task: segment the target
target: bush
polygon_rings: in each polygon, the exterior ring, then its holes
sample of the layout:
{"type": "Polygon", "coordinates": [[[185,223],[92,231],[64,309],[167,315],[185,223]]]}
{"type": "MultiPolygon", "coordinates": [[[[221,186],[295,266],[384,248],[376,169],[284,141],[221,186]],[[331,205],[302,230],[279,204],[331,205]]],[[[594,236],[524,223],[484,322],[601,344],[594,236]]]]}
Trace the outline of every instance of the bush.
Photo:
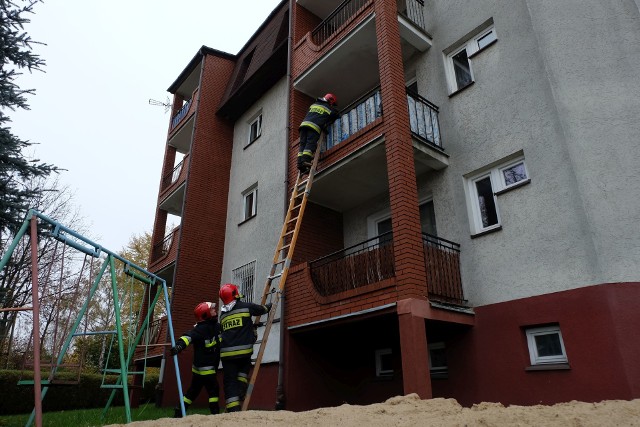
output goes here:
{"type": "MultiPolygon", "coordinates": [[[[104,377],[96,374],[81,374],[79,384],[73,385],[54,385],[49,388],[43,402],[43,412],[105,407],[113,389],[100,388],[104,377]]],[[[34,405],[33,385],[17,385],[19,379],[33,379],[32,372],[26,372],[6,370],[0,370],[0,387],[3,397],[0,401],[0,413],[5,415],[27,413],[32,412],[34,405]]],[[[140,402],[154,401],[155,390],[158,380],[158,374],[147,374],[145,384],[140,394],[140,402]]],[[[122,389],[116,389],[116,394],[111,406],[117,406],[124,404],[122,389]]],[[[56,374],[56,379],[65,380],[77,380],[77,374],[71,373],[56,374]]],[[[117,375],[110,375],[105,378],[105,383],[114,384],[117,380],[117,375]]],[[[47,378],[49,372],[42,372],[43,379],[47,378]]]]}

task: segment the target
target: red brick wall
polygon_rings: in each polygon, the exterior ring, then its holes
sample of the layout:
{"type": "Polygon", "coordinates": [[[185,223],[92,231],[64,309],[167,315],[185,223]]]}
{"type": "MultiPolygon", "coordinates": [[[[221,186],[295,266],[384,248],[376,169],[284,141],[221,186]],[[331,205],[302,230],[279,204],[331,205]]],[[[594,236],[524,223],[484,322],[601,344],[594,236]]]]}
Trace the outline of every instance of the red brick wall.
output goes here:
{"type": "Polygon", "coordinates": [[[399,298],[424,298],[424,289],[426,273],[417,196],[417,187],[407,105],[402,54],[397,16],[396,1],[375,2],[376,27],[382,99],[385,124],[384,128],[390,201],[394,239],[394,251],[396,278],[399,298]]]}
{"type": "Polygon", "coordinates": [[[297,241],[292,263],[293,265],[303,261],[316,259],[320,257],[344,248],[343,235],[343,219],[340,213],[313,203],[309,202],[306,207],[297,241]]]}
{"type": "Polygon", "coordinates": [[[314,29],[322,20],[316,16],[303,7],[298,5],[296,1],[294,4],[294,19],[295,25],[293,29],[293,39],[294,44],[298,43],[306,34],[314,29]]]}
{"type": "MultiPolygon", "coordinates": [[[[235,63],[228,59],[207,54],[201,81],[196,116],[196,126],[190,153],[179,249],[177,257],[172,306],[173,325],[176,337],[193,326],[193,308],[203,300],[216,301],[222,267],[233,131],[233,126],[216,116],[215,112],[225,91],[228,80],[235,63]]],[[[168,405],[175,404],[177,397],[174,371],[172,364],[168,364],[165,379],[165,394],[164,403],[168,405]]],[[[180,356],[180,363],[183,385],[190,380],[191,357],[180,356]]]]}

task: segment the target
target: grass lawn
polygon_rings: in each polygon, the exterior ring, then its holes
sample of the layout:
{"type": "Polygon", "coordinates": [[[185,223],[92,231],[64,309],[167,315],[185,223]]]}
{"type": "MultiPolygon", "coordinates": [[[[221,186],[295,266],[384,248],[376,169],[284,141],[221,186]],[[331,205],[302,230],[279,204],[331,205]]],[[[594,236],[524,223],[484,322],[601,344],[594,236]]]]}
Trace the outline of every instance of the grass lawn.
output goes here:
{"type": "MultiPolygon", "coordinates": [[[[126,419],[124,407],[111,407],[105,419],[102,419],[102,413],[104,408],[80,410],[51,412],[43,413],[43,426],[49,427],[90,426],[99,426],[113,424],[122,424],[126,422],[126,419]]],[[[152,420],[169,417],[173,417],[173,408],[158,408],[152,403],[145,405],[140,405],[140,407],[131,409],[131,415],[132,421],[152,420]]],[[[14,415],[8,416],[0,415],[0,426],[5,427],[17,427],[24,426],[29,418],[30,414],[25,414],[21,415],[14,415]]],[[[209,414],[208,408],[190,408],[186,415],[199,414],[209,414]]]]}

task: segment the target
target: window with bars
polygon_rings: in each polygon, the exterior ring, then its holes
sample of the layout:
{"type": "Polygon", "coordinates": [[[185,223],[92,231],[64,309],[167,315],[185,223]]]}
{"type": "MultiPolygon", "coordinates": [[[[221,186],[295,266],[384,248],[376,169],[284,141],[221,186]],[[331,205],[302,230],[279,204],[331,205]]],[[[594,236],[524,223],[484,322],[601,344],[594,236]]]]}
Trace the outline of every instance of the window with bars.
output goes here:
{"type": "Polygon", "coordinates": [[[235,284],[239,287],[241,295],[244,295],[244,300],[248,302],[254,302],[255,267],[257,262],[255,260],[251,262],[232,270],[233,282],[235,284]]]}

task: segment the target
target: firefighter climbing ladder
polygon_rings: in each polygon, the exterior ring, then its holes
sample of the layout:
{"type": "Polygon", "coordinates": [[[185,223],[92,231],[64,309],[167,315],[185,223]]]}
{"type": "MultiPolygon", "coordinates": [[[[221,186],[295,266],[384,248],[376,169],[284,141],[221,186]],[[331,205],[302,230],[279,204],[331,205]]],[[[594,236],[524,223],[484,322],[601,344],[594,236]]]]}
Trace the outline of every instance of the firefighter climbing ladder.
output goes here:
{"type": "MultiPolygon", "coordinates": [[[[262,339],[242,407],[242,411],[247,410],[266,346],[273,321],[275,317],[280,299],[284,289],[304,213],[313,182],[319,157],[324,140],[324,135],[319,143],[309,172],[306,178],[299,172],[292,192],[279,240],[274,255],[272,267],[266,281],[261,301],[262,306],[267,302],[267,298],[271,296],[272,308],[268,314],[262,339]]],[[[254,324],[259,324],[261,316],[257,316],[254,320],[254,324]]]]}

